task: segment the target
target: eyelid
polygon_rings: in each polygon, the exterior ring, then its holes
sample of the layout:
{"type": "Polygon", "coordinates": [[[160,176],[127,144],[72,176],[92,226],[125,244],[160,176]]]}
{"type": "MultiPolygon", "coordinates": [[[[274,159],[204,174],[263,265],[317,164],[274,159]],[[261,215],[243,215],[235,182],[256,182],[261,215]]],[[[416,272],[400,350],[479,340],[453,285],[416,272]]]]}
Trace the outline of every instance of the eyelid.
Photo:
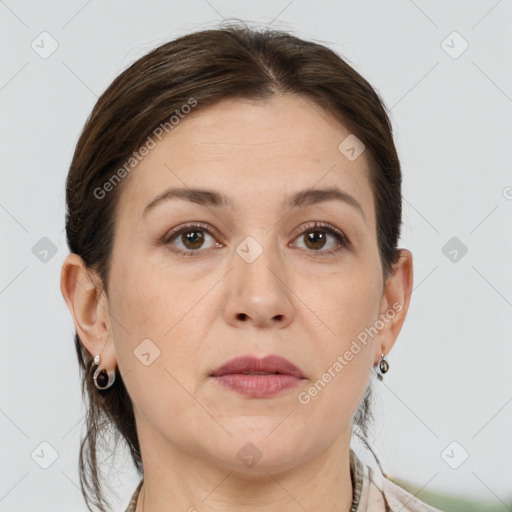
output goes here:
{"type": "Polygon", "coordinates": [[[193,222],[183,225],[178,226],[177,228],[171,230],[165,234],[162,240],[162,243],[166,244],[170,242],[170,241],[175,235],[179,234],[188,230],[192,230],[195,228],[199,228],[209,233],[213,236],[219,237],[216,230],[206,223],[199,221],[193,222]]]}
{"type": "Polygon", "coordinates": [[[296,237],[304,233],[309,231],[313,231],[317,229],[320,230],[322,229],[328,232],[334,233],[344,240],[344,241],[348,243],[348,239],[343,232],[334,226],[330,224],[319,221],[314,221],[302,225],[294,232],[293,236],[296,237]]]}

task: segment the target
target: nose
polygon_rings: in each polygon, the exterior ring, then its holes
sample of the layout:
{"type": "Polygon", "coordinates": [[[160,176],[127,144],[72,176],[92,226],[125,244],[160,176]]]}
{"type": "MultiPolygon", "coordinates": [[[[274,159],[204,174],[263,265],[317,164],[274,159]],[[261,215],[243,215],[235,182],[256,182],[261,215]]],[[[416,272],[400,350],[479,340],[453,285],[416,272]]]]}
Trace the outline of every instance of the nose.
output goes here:
{"type": "Polygon", "coordinates": [[[236,327],[283,328],[289,325],[293,321],[294,309],[291,299],[292,293],[286,282],[286,272],[282,260],[267,247],[255,260],[249,263],[237,254],[234,258],[234,267],[226,277],[225,285],[227,298],[224,307],[225,318],[227,323],[236,327]]]}

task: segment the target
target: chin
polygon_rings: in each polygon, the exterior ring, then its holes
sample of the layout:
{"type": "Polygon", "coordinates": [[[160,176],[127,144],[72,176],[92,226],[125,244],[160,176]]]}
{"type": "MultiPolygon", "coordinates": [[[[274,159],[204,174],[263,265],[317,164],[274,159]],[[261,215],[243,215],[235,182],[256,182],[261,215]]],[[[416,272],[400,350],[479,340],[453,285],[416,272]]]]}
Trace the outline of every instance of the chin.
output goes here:
{"type": "MultiPolygon", "coordinates": [[[[300,462],[308,459],[311,455],[304,442],[303,436],[299,436],[295,439],[290,437],[284,429],[280,432],[276,427],[279,423],[274,420],[272,422],[272,428],[254,431],[254,427],[250,434],[244,435],[232,432],[234,436],[227,441],[225,447],[229,450],[222,450],[222,453],[210,453],[219,465],[225,466],[228,470],[247,475],[259,475],[268,477],[268,473],[280,473],[288,471],[296,467],[300,462]]],[[[224,448],[217,444],[216,447],[224,448]]]]}

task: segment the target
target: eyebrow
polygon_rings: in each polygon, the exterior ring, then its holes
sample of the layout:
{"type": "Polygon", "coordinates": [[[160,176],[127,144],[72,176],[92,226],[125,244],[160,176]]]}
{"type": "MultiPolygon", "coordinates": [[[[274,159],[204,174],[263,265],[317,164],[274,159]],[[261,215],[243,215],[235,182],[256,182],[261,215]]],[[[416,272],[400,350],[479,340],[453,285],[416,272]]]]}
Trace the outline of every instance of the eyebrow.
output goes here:
{"type": "MultiPolygon", "coordinates": [[[[200,205],[220,208],[224,207],[233,208],[233,203],[230,198],[223,194],[213,190],[198,188],[170,188],[157,196],[146,206],[142,214],[142,218],[146,216],[148,212],[163,202],[172,199],[180,199],[196,203],[200,205]]],[[[306,189],[298,192],[288,197],[284,202],[284,206],[288,208],[305,207],[323,202],[334,200],[341,201],[355,208],[361,215],[366,224],[365,214],[360,204],[351,194],[336,187],[332,186],[327,188],[317,189],[306,189]]]]}

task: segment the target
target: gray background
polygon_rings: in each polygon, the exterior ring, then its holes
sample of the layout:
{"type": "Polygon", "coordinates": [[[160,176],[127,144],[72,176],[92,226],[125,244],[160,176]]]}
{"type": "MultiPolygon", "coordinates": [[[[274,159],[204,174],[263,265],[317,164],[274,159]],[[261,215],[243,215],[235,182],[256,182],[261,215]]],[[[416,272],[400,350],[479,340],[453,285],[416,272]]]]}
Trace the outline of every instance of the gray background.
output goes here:
{"type": "MultiPolygon", "coordinates": [[[[415,256],[415,286],[407,321],[388,359],[391,369],[379,387],[373,443],[387,473],[413,481],[423,488],[498,502],[511,500],[512,398],[510,323],[512,303],[511,242],[512,199],[511,147],[512,76],[510,64],[512,1],[314,1],[297,0],[246,2],[222,0],[160,1],[12,1],[0,2],[0,35],[3,51],[0,82],[0,103],[2,111],[0,217],[2,240],[0,280],[0,311],[2,326],[2,384],[0,388],[1,467],[0,511],[86,511],[78,485],[77,459],[84,414],[72,335],[75,329],[59,288],[60,268],[67,251],[64,233],[64,182],[77,138],[98,96],[126,66],[159,44],[193,30],[215,26],[223,18],[234,17],[293,31],[296,35],[322,42],[339,53],[374,86],[389,107],[404,175],[404,229],[401,245],[410,249],[415,256]],[[59,47],[48,57],[53,39],[59,47]]],[[[138,479],[122,451],[111,478],[119,496],[118,509],[123,511],[138,479]]]]}

